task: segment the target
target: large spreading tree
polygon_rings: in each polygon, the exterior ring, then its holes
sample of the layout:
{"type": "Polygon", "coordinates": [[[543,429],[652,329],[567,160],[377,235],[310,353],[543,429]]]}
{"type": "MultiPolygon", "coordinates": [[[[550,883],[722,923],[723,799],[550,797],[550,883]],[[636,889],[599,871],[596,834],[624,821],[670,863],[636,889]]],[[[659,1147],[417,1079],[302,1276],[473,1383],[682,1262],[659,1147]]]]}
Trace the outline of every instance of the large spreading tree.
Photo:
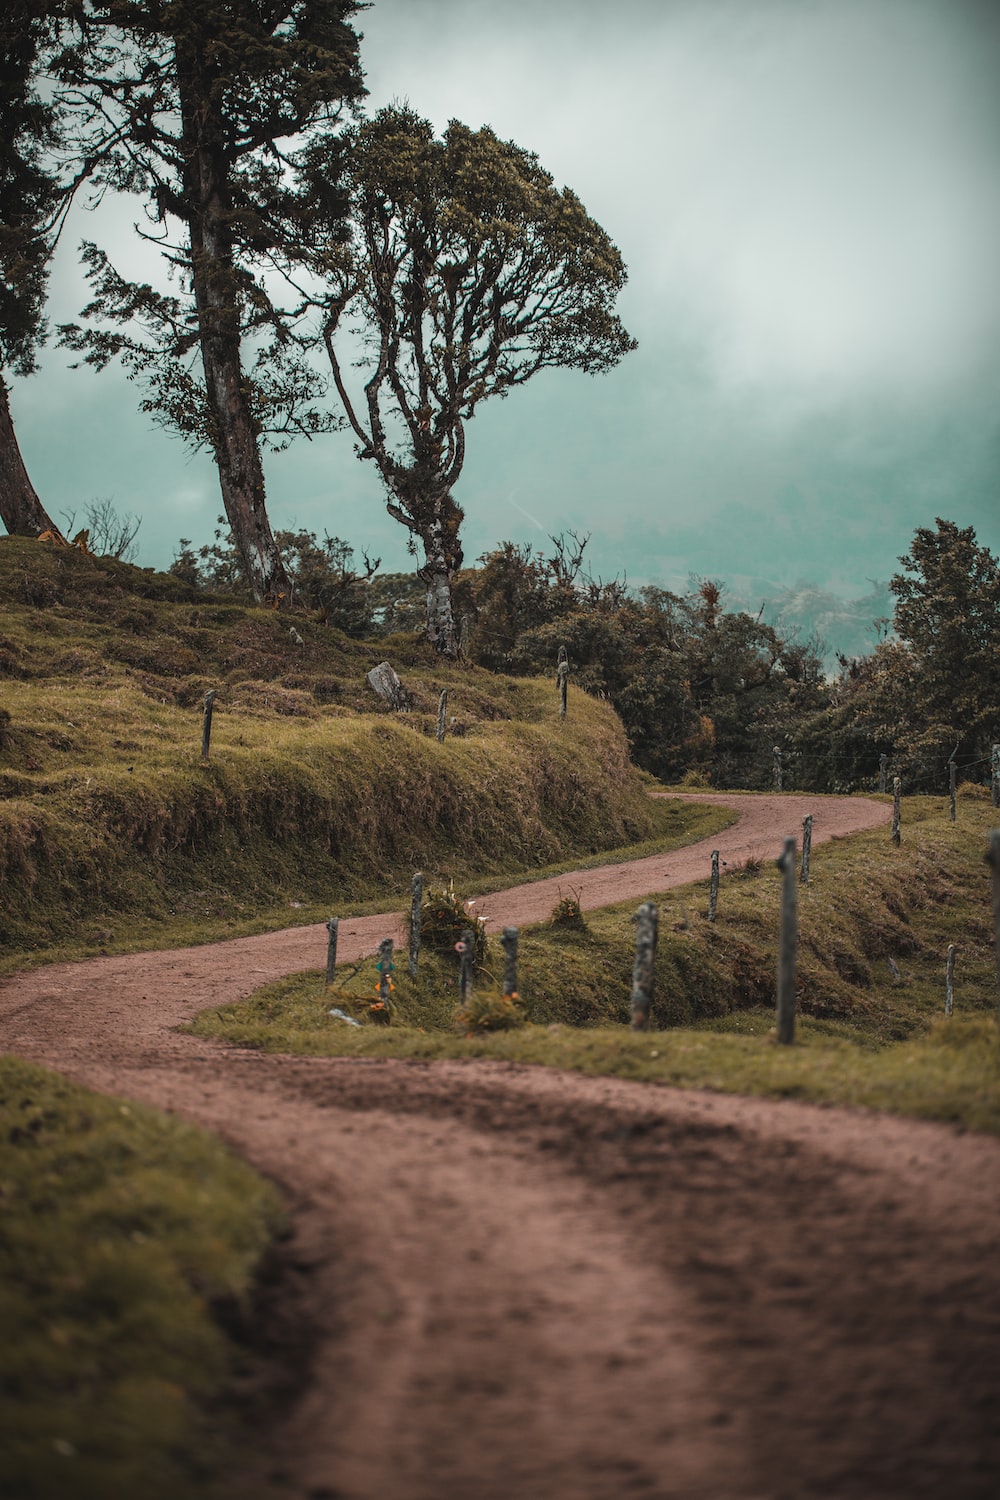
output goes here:
{"type": "MultiPolygon", "coordinates": [[[[297,211],[286,189],[289,146],[301,146],[304,132],[323,127],[332,164],[337,156],[337,130],[344,108],[363,94],[356,33],[348,23],[361,6],[354,0],[87,0],[75,10],[75,32],[54,66],[65,106],[75,112],[81,157],[92,162],[91,179],[102,187],[138,194],[146,201],[147,236],[160,244],[176,276],[173,292],[126,280],[93,244],[84,253],[95,296],[87,310],[89,326],[64,328],[64,341],[99,367],[118,356],[145,388],[144,408],[196,445],[208,444],[216,460],[224,505],[246,578],[258,600],[287,598],[291,587],[267,515],[260,439],[267,429],[309,427],[314,418],[303,410],[315,381],[295,356],[282,316],[269,295],[268,274],[297,211]],[[256,366],[245,358],[248,344],[259,358],[256,366]]],[[[336,183],[327,193],[327,223],[336,221],[336,183]]]]}
{"type": "Polygon", "coordinates": [[[69,190],[50,163],[58,132],[57,110],[38,92],[36,76],[39,54],[51,36],[51,8],[42,0],[6,0],[0,15],[0,517],[9,533],[35,537],[46,531],[57,531],[31,482],[17,440],[9,406],[8,372],[26,376],[36,370],[38,350],[45,334],[44,311],[50,260],[69,190]]]}
{"type": "Polygon", "coordinates": [[[302,286],[321,314],[321,333],[343,410],[357,438],[359,456],[376,464],[386,491],[388,509],[424,554],[418,571],[427,591],[427,637],[445,655],[458,650],[451,586],[463,559],[459,532],[464,513],[453,495],[466,455],[466,425],[482,401],[506,394],[545,368],[572,368],[594,374],[608,370],[636,345],[613,310],[627,274],[619,251],[569,188],[558,189],[535,155],[485,128],[475,131],[454,120],[439,139],[430,124],[406,107],[391,107],[350,133],[346,184],[350,192],[351,241],[346,247],[330,232],[329,182],[339,180],[340,142],[318,141],[301,158],[301,201],[310,207],[312,233],[301,246],[300,259],[325,290],[302,286]],[[357,390],[348,371],[358,361],[358,337],[364,376],[357,390]]]}

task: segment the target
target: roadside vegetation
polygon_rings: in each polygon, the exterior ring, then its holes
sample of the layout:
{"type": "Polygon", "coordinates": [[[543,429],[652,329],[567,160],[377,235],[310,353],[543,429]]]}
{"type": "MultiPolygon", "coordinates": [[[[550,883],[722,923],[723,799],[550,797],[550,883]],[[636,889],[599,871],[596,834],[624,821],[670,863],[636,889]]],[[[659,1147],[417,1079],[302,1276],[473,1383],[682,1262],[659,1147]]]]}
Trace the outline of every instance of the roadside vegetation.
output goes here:
{"type": "Polygon", "coordinates": [[[499,986],[503,958],[495,935],[476,976],[477,1020],[458,1022],[457,970],[450,960],[422,954],[417,982],[410,981],[402,955],[397,965],[391,1026],[368,1024],[378,980],[372,961],[342,969],[330,990],[318,972],[290,976],[235,1005],[201,1014],[192,1030],[250,1048],[324,1055],[489,1058],[566,1067],[666,1084],[856,1105],[1000,1130],[1000,1043],[985,845],[995,814],[978,788],[964,787],[955,826],[938,798],[907,800],[904,844],[893,849],[885,829],[834,841],[814,851],[811,884],[800,890],[799,1025],[795,1047],[778,1048],[772,1035],[779,876],[769,863],[751,860],[723,878],[716,923],[707,921],[707,882],[661,896],[653,1031],[642,1036],[628,1031],[634,907],[614,907],[528,929],[521,933],[518,1002],[503,1011],[499,986]],[[949,943],[957,944],[955,1015],[944,1018],[944,964],[949,943]],[[330,1014],[332,1006],[363,1023],[357,1028],[330,1014]]]}
{"type": "Polygon", "coordinates": [[[97,1095],[43,1069],[9,1057],[0,1059],[0,1315],[0,1428],[4,1432],[0,1494],[19,1500],[96,1500],[137,1495],[159,1500],[205,1494],[236,1437],[236,1420],[247,1421],[250,1388],[266,1391],[249,1335],[254,1319],[254,1281],[264,1254],[283,1224],[276,1192],[212,1136],[131,1102],[97,1095]]]}

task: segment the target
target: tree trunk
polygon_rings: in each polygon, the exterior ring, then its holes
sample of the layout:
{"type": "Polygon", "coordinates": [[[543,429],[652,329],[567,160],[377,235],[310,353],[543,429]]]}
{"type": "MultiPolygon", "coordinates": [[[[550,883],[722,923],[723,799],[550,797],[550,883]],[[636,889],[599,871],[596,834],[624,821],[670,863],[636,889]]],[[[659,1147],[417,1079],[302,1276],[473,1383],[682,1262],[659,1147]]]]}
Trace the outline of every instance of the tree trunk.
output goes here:
{"type": "Polygon", "coordinates": [[[9,408],[8,388],[0,373],[0,514],[7,531],[12,535],[36,537],[48,529],[61,537],[61,532],[44,509],[27,473],[17,441],[9,408]]]}
{"type": "Polygon", "coordinates": [[[427,610],[426,639],[443,655],[453,658],[458,656],[458,641],[452,601],[453,576],[461,565],[462,553],[457,541],[457,532],[462,513],[449,496],[444,496],[434,507],[435,514],[429,525],[419,529],[425,556],[424,565],[418,569],[418,576],[427,588],[426,605],[427,610]]]}
{"type": "Polygon", "coordinates": [[[193,285],[214,451],[225,509],[247,579],[258,602],[290,602],[291,586],[267,517],[264,478],[259,446],[259,428],[251,408],[241,361],[238,288],[229,227],[228,167],[221,147],[222,129],[217,125],[209,78],[202,76],[200,57],[184,58],[178,49],[177,74],[185,143],[184,194],[188,211],[193,285]]]}

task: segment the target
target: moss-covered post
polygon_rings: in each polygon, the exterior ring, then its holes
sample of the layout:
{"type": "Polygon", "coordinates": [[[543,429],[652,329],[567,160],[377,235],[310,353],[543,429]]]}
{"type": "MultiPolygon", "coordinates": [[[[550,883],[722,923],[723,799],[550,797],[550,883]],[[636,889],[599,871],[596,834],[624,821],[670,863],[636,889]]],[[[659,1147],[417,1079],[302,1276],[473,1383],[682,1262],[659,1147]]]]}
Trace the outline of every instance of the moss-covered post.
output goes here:
{"type": "Polygon", "coordinates": [[[557,682],[560,694],[560,717],[565,718],[567,713],[568,684],[569,666],[567,648],[562,644],[558,651],[557,674],[557,682]]]}
{"type": "Polygon", "coordinates": [[[461,941],[457,946],[460,957],[460,970],[459,983],[461,1003],[465,1007],[471,997],[475,948],[475,934],[473,930],[467,928],[462,935],[461,941]]]}
{"type": "Polygon", "coordinates": [[[708,920],[713,923],[716,919],[719,887],[720,865],[720,854],[718,850],[713,850],[711,856],[711,874],[709,898],[708,920]]]}
{"type": "Polygon", "coordinates": [[[957,784],[957,767],[953,757],[948,761],[949,775],[950,820],[953,824],[956,820],[957,802],[956,804],[957,784]]]}
{"type": "Polygon", "coordinates": [[[891,828],[892,843],[898,847],[901,841],[901,780],[897,775],[893,780],[893,812],[891,828]]]}
{"type": "Polygon", "coordinates": [[[501,941],[505,956],[505,962],[503,980],[503,993],[505,999],[516,999],[518,995],[517,966],[519,933],[517,927],[508,927],[503,930],[501,941]]]}
{"type": "Polygon", "coordinates": [[[946,965],[945,1016],[951,1016],[953,1012],[954,998],[954,980],[956,945],[951,943],[947,950],[946,965]]]}
{"type": "Polygon", "coordinates": [[[391,975],[394,970],[393,957],[394,946],[392,938],[387,938],[381,941],[379,948],[379,959],[376,967],[379,974],[378,996],[386,1011],[390,1009],[392,988],[391,975]]]}
{"type": "Polygon", "coordinates": [[[810,876],[811,847],[813,820],[813,815],[807,815],[803,821],[803,835],[800,880],[802,884],[808,885],[810,876]]]}
{"type": "Polygon", "coordinates": [[[446,731],[447,689],[443,689],[440,694],[439,703],[436,736],[438,742],[443,743],[446,731]]]}
{"type": "Polygon", "coordinates": [[[339,923],[339,918],[331,917],[326,923],[328,935],[325,982],[326,986],[330,986],[334,979],[336,964],[339,923]]]}
{"type": "Polygon", "coordinates": [[[774,793],[780,793],[783,788],[783,777],[782,754],[780,747],[774,746],[772,752],[772,785],[774,793]]]}
{"type": "Polygon", "coordinates": [[[794,1043],[796,997],[797,915],[796,880],[796,840],[790,837],[785,839],[783,852],[776,863],[783,876],[777,983],[777,1042],[787,1045],[794,1043]]]}
{"type": "Polygon", "coordinates": [[[207,761],[209,757],[214,702],[216,697],[216,690],[210,690],[204,695],[203,706],[203,730],[201,756],[203,762],[207,761]]]}
{"type": "Polygon", "coordinates": [[[1000,808],[1000,744],[994,743],[991,748],[991,782],[992,802],[993,808],[1000,808]]]}
{"type": "Polygon", "coordinates": [[[886,794],[887,788],[888,755],[883,753],[879,757],[879,784],[878,789],[880,794],[886,794]]]}
{"type": "Polygon", "coordinates": [[[649,1028],[654,985],[654,967],[658,930],[658,911],[653,903],[644,903],[638,909],[636,916],[636,951],[633,972],[631,1000],[631,1030],[646,1032],[649,1028]]]}
{"type": "Polygon", "coordinates": [[[988,852],[986,858],[992,869],[992,903],[994,934],[994,947],[997,976],[998,998],[998,1021],[1000,1021],[1000,828],[993,828],[989,834],[988,852]]]}
{"type": "Polygon", "coordinates": [[[421,944],[421,913],[423,890],[423,873],[418,871],[414,874],[411,885],[411,898],[409,944],[408,971],[411,978],[416,979],[418,971],[419,952],[421,944]]]}

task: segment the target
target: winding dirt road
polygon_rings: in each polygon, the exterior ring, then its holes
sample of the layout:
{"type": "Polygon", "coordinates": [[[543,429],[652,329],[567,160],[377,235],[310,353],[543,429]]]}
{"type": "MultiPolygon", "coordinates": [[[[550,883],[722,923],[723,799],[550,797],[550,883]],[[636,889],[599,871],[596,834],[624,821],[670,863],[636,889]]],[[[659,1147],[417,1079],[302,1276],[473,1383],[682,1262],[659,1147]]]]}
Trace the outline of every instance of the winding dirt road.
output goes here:
{"type": "MultiPolygon", "coordinates": [[[[685,1092],[486,1062],[432,1064],[261,1056],[177,1034],[175,1027],[282,974],[322,963],[325,930],[314,926],[187,950],[110,958],[38,970],[0,986],[0,1045],[93,1086],[168,1108],[215,1130],[282,1187],[293,1227],[280,1290],[291,1330],[311,1330],[297,1357],[306,1377],[232,1493],[323,1500],[667,1500],[860,1500],[995,1497],[1000,1478],[1000,1140],[865,1113],[685,1092]]],[[[588,909],[703,878],[711,846],[733,864],[750,852],[771,856],[808,811],[815,815],[814,843],[886,820],[885,806],[851,799],[707,798],[737,804],[741,818],[725,832],[674,854],[518,887],[483,901],[493,927],[543,918],[570,882],[588,909]]],[[[340,923],[343,958],[371,951],[386,932],[385,917],[340,923]]]]}

